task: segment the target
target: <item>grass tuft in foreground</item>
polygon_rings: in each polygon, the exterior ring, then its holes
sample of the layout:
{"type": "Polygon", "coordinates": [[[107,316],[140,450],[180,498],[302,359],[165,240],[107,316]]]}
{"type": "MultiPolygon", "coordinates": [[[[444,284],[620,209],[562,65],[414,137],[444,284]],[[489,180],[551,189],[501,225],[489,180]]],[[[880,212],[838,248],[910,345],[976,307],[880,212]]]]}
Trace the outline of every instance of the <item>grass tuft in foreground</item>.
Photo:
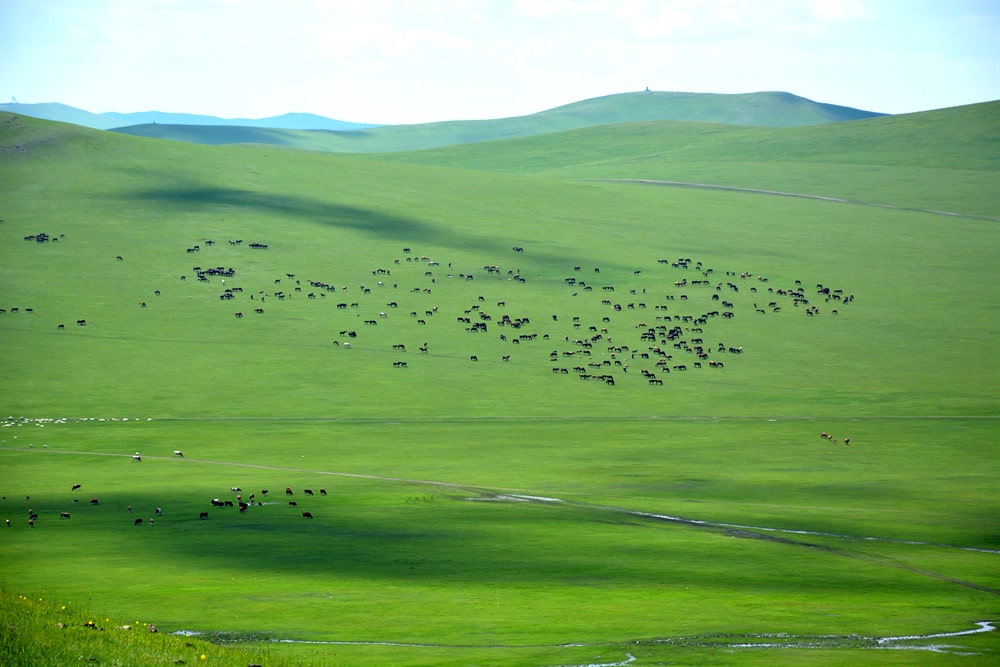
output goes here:
{"type": "Polygon", "coordinates": [[[202,640],[158,632],[153,625],[138,621],[122,621],[37,597],[27,597],[0,588],[0,663],[8,667],[40,667],[77,664],[96,665],[248,665],[257,664],[277,667],[292,664],[265,651],[218,646],[202,640]]]}

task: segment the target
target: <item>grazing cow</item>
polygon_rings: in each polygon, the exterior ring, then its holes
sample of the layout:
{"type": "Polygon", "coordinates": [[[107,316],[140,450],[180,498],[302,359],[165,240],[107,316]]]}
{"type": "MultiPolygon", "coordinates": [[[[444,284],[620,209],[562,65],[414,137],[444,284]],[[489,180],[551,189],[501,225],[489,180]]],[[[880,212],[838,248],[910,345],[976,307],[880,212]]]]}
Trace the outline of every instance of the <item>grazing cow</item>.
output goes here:
{"type": "Polygon", "coordinates": [[[234,313],[236,318],[241,318],[243,317],[243,313],[238,311],[234,313]]]}
{"type": "Polygon", "coordinates": [[[290,487],[286,486],[285,492],[287,496],[289,496],[293,495],[293,493],[290,487]]]}
{"type": "Polygon", "coordinates": [[[90,504],[93,505],[97,505],[100,503],[99,502],[98,498],[95,497],[90,499],[90,504]]]}
{"type": "Polygon", "coordinates": [[[134,521],[134,525],[142,525],[144,522],[143,518],[136,518],[134,521]]]}
{"type": "Polygon", "coordinates": [[[313,496],[314,494],[313,490],[309,489],[304,489],[304,491],[303,491],[305,495],[313,496]]]}
{"type": "Polygon", "coordinates": [[[217,498],[210,500],[212,506],[220,507],[224,507],[224,502],[221,500],[217,498]]]}
{"type": "Polygon", "coordinates": [[[71,490],[75,491],[81,488],[81,485],[79,484],[74,484],[71,490]]]}
{"type": "Polygon", "coordinates": [[[309,512],[302,512],[303,519],[304,518],[309,519],[313,519],[313,515],[309,512]]]}
{"type": "Polygon", "coordinates": [[[297,502],[295,501],[288,501],[288,505],[293,507],[297,506],[297,502]]]}
{"type": "Polygon", "coordinates": [[[267,495],[269,491],[268,489],[262,489],[261,492],[262,495],[267,495]]]}
{"type": "Polygon", "coordinates": [[[477,361],[478,361],[478,357],[476,355],[472,355],[471,357],[470,355],[470,360],[474,362],[477,361]]]}
{"type": "Polygon", "coordinates": [[[66,512],[60,512],[60,518],[66,519],[70,519],[71,517],[70,513],[66,512]]]}
{"type": "Polygon", "coordinates": [[[208,518],[208,512],[206,511],[202,512],[201,511],[198,518],[203,520],[208,518]]]}
{"type": "Polygon", "coordinates": [[[131,457],[133,462],[141,462],[141,457],[138,453],[136,454],[135,454],[131,457]]]}
{"type": "Polygon", "coordinates": [[[173,456],[183,458],[183,454],[181,450],[174,450],[173,452],[173,456]]]}
{"type": "Polygon", "coordinates": [[[322,489],[321,487],[320,492],[320,493],[322,496],[326,496],[327,494],[327,493],[326,489],[322,489]]]}

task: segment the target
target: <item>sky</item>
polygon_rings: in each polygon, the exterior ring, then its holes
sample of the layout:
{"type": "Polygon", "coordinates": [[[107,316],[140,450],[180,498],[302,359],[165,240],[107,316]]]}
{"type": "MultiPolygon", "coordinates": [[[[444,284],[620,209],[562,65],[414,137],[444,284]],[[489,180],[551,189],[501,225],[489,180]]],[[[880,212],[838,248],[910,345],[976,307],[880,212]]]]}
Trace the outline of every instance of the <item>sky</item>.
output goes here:
{"type": "Polygon", "coordinates": [[[0,0],[0,102],[58,102],[94,112],[162,111],[254,119],[302,111],[353,122],[393,124],[519,116],[607,94],[643,90],[725,93],[785,91],[817,101],[887,113],[906,113],[1000,99],[1000,0],[83,0],[0,0]]]}

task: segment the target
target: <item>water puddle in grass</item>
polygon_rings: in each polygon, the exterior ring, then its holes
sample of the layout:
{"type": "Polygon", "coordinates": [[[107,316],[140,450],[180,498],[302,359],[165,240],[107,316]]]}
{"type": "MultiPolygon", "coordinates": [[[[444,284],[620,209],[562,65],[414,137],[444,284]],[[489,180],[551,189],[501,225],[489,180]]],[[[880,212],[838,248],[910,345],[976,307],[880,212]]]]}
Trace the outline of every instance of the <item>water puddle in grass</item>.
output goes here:
{"type": "MultiPolygon", "coordinates": [[[[601,643],[587,642],[552,645],[493,645],[483,646],[381,641],[316,640],[272,638],[257,632],[202,632],[190,630],[179,630],[171,634],[188,637],[195,636],[218,644],[258,642],[340,646],[380,646],[412,648],[495,650],[545,648],[593,648],[621,646],[673,646],[728,649],[880,649],[929,651],[959,656],[978,655],[964,647],[945,644],[928,644],[918,643],[934,639],[958,637],[991,632],[996,629],[993,621],[978,621],[973,629],[959,631],[884,637],[865,637],[857,635],[796,636],[782,633],[735,635],[700,635],[684,637],[638,640],[622,643],[601,643]]],[[[565,665],[560,667],[618,667],[630,664],[637,659],[627,652],[624,660],[618,662],[565,665]]]]}
{"type": "Polygon", "coordinates": [[[557,498],[519,494],[506,494],[482,493],[481,497],[471,497],[466,500],[502,502],[524,502],[581,505],[612,512],[622,513],[638,517],[700,527],[728,529],[834,538],[848,540],[857,540],[961,550],[983,553],[1000,554],[1000,550],[976,547],[935,543],[884,537],[851,535],[807,530],[758,526],[701,520],[616,507],[569,502],[557,498]]]}

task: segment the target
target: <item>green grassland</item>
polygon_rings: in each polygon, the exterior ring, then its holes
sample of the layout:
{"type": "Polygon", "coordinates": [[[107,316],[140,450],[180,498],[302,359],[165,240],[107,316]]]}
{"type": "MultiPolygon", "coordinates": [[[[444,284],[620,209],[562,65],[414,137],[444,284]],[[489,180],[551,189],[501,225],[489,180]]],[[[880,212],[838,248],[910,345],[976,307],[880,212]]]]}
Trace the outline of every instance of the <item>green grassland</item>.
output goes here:
{"type": "Polygon", "coordinates": [[[625,125],[425,154],[366,156],[164,142],[0,115],[0,415],[0,483],[6,531],[0,579],[9,591],[215,638],[240,640],[296,664],[595,664],[636,660],[629,664],[916,663],[996,661],[996,633],[890,643],[950,645],[942,652],[876,650],[877,638],[961,631],[998,618],[998,354],[996,191],[976,186],[996,182],[995,106],[791,130],[625,125]],[[589,180],[627,178],[682,180],[702,174],[701,182],[818,194],[965,214],[961,216],[766,195],[589,180]],[[628,138],[666,147],[680,131],[707,150],[699,160],[650,152],[645,173],[629,160],[628,138]],[[732,130],[753,150],[722,160],[732,130]],[[254,493],[248,511],[209,504],[254,493]],[[945,182],[973,193],[957,207],[945,182]],[[263,643],[270,638],[328,643],[263,643]]]}

